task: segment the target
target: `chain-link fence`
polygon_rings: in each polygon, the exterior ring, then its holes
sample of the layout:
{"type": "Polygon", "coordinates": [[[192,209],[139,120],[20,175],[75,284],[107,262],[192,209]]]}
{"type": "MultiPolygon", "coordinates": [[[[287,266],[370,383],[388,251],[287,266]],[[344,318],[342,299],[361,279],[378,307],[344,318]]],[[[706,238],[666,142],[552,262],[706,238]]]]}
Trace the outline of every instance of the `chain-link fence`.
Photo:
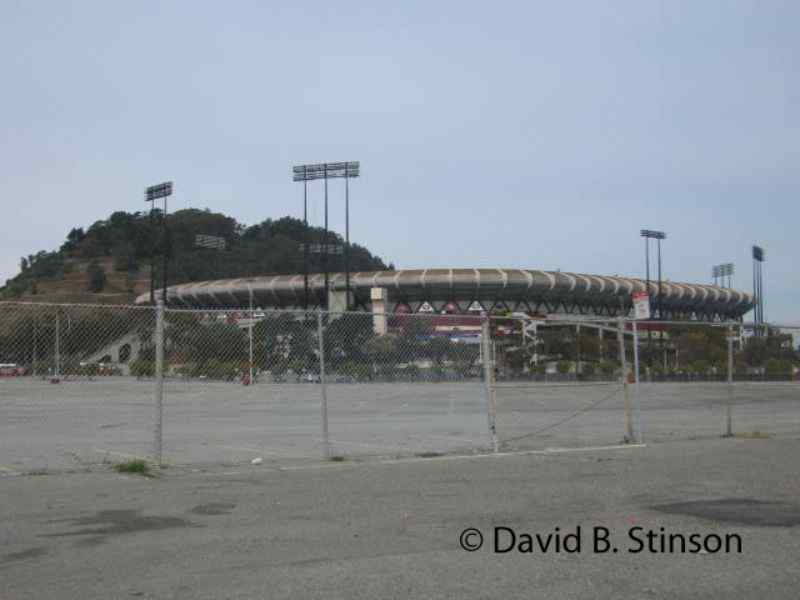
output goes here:
{"type": "Polygon", "coordinates": [[[151,376],[155,349],[155,312],[149,307],[0,303],[0,473],[8,473],[58,469],[78,469],[103,460],[118,462],[128,456],[146,456],[152,453],[154,410],[152,385],[143,384],[142,377],[151,376]]]}
{"type": "Polygon", "coordinates": [[[785,328],[757,332],[721,324],[632,322],[618,319],[577,321],[469,315],[337,313],[255,309],[207,310],[149,307],[0,303],[0,474],[46,469],[69,469],[139,457],[186,465],[241,464],[257,459],[282,465],[307,459],[376,456],[427,456],[444,453],[588,448],[638,441],[654,442],[723,435],[763,437],[800,434],[800,390],[796,330],[785,328]]]}
{"type": "Polygon", "coordinates": [[[798,378],[797,328],[783,327],[754,332],[738,324],[687,322],[635,322],[620,319],[571,321],[522,318],[492,318],[492,341],[496,378],[497,429],[501,448],[512,449],[572,448],[638,441],[663,441],[716,436],[768,437],[800,433],[800,384],[798,378]]]}
{"type": "Polygon", "coordinates": [[[256,459],[283,464],[296,460],[364,456],[426,456],[443,453],[484,451],[492,447],[481,353],[481,318],[473,316],[421,315],[378,316],[370,314],[247,309],[207,310],[0,303],[0,392],[0,405],[4,414],[0,464],[8,472],[81,467],[100,460],[119,462],[130,457],[153,458],[174,464],[238,464],[256,459]]]}
{"type": "MultiPolygon", "coordinates": [[[[474,450],[487,446],[486,414],[479,358],[479,337],[458,339],[452,335],[454,318],[417,315],[383,319],[362,313],[239,310],[207,311],[169,309],[165,311],[165,439],[169,457],[178,462],[235,462],[257,458],[279,461],[323,456],[342,457],[357,455],[409,455],[474,450]]],[[[480,332],[480,318],[459,318],[458,323],[480,332]]]]}

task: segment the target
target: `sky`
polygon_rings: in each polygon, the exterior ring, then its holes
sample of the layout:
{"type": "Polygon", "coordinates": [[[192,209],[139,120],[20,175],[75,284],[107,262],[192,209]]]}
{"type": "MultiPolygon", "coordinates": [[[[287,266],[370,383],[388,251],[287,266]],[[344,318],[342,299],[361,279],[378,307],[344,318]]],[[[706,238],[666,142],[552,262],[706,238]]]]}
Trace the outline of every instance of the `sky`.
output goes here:
{"type": "MultiPolygon", "coordinates": [[[[466,1],[340,2],[186,1],[5,1],[0,4],[0,47],[3,81],[0,97],[0,282],[16,274],[21,256],[57,248],[73,226],[87,227],[117,210],[144,210],[143,188],[169,179],[176,183],[169,209],[209,207],[249,224],[287,215],[302,217],[302,188],[290,180],[292,164],[358,159],[362,176],[351,183],[351,239],[401,268],[466,267],[540,268],[614,275],[645,276],[643,228],[664,230],[663,275],[669,280],[710,283],[712,264],[736,263],[735,288],[752,291],[751,244],[764,246],[765,317],[772,321],[800,323],[800,278],[794,264],[800,188],[800,35],[800,3],[771,1],[470,2],[466,1]]],[[[342,180],[330,185],[331,226],[344,231],[342,180]]],[[[322,183],[310,187],[311,219],[322,223],[322,183]]]]}

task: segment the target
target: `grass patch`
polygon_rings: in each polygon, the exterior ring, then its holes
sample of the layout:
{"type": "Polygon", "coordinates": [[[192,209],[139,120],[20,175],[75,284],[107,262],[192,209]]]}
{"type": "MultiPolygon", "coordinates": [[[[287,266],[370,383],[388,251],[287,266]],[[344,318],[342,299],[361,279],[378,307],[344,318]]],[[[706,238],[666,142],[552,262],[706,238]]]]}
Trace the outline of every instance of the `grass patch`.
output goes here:
{"type": "Polygon", "coordinates": [[[114,465],[114,469],[119,473],[136,474],[151,478],[153,475],[149,465],[146,461],[139,459],[135,459],[114,465]]]}
{"type": "Polygon", "coordinates": [[[36,470],[28,471],[24,473],[23,474],[27,476],[45,476],[49,474],[47,470],[43,469],[38,469],[36,470]]]}
{"type": "Polygon", "coordinates": [[[343,462],[345,461],[345,457],[341,455],[334,455],[336,456],[331,456],[327,459],[332,462],[343,462]]]}

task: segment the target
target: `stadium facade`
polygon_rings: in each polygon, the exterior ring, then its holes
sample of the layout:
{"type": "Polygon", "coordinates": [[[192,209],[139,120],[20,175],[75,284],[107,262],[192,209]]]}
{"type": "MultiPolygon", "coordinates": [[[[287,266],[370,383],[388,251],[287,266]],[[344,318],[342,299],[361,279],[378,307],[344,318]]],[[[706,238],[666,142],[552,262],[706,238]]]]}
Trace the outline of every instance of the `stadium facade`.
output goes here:
{"type": "MultiPolygon", "coordinates": [[[[388,314],[427,312],[465,314],[485,311],[509,311],[545,316],[566,315],[592,317],[614,317],[628,314],[632,308],[632,293],[647,291],[647,282],[634,278],[538,270],[489,268],[421,269],[350,273],[351,310],[375,312],[377,301],[388,314]]],[[[306,305],[305,280],[303,273],[206,281],[176,285],[168,288],[167,297],[169,305],[202,308],[236,308],[247,307],[297,309],[306,305]]],[[[753,296],[744,292],[712,285],[662,281],[660,299],[658,281],[649,281],[649,291],[654,307],[661,303],[664,319],[713,321],[739,319],[754,306],[753,296]]],[[[310,274],[308,278],[308,308],[324,306],[324,274],[310,274]]],[[[346,282],[344,273],[329,274],[330,306],[343,306],[346,282]]],[[[141,305],[150,301],[149,293],[136,298],[141,305]]]]}

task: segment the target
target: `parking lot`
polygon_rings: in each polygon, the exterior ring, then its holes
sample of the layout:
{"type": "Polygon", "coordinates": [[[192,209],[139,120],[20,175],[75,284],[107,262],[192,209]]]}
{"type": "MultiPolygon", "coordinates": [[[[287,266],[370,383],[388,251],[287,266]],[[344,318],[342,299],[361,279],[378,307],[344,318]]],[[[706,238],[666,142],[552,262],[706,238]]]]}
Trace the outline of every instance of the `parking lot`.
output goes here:
{"type": "MultiPolygon", "coordinates": [[[[153,454],[155,419],[154,382],[132,378],[103,377],[52,384],[37,378],[0,379],[0,468],[7,473],[72,470],[153,454]]],[[[249,386],[233,383],[186,381],[168,381],[165,386],[163,439],[165,461],[175,465],[233,465],[249,463],[255,457],[280,466],[318,460],[323,456],[321,387],[314,384],[260,384],[249,386]]],[[[349,459],[486,452],[491,449],[485,388],[478,381],[462,383],[405,383],[333,384],[326,386],[331,454],[349,459]]],[[[499,385],[496,391],[497,435],[501,451],[538,450],[616,445],[622,442],[625,431],[622,388],[618,385],[499,385]]],[[[641,385],[639,410],[632,396],[632,418],[640,422],[645,442],[719,437],[724,431],[729,395],[725,383],[641,385]]],[[[744,436],[781,437],[800,433],[800,385],[743,383],[735,385],[731,405],[733,433],[744,436]]]]}
{"type": "Polygon", "coordinates": [[[151,598],[507,598],[660,598],[793,599],[797,597],[800,511],[797,463],[800,458],[800,439],[796,436],[778,439],[700,439],[603,450],[398,459],[367,462],[317,463],[278,468],[268,464],[202,469],[169,468],[153,479],[104,470],[67,474],[0,477],[0,598],[151,598]],[[581,552],[494,552],[489,539],[494,526],[532,534],[606,527],[620,547],[620,553],[595,553],[586,538],[581,552]],[[625,533],[633,527],[691,535],[739,535],[742,552],[630,552],[625,533]],[[465,529],[478,529],[488,540],[478,551],[466,552],[459,543],[465,529]]]}

